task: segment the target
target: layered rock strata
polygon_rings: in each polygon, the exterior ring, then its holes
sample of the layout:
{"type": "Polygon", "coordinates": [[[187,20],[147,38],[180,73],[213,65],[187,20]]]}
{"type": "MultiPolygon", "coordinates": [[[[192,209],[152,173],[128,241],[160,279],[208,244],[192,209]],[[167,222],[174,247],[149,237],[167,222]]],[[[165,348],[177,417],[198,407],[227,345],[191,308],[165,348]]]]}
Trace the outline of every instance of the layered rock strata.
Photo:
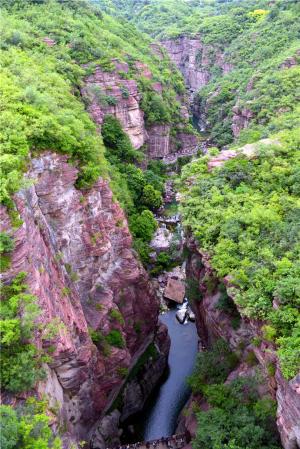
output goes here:
{"type": "Polygon", "coordinates": [[[225,74],[232,70],[232,65],[227,61],[223,52],[215,48],[211,45],[207,45],[202,42],[201,37],[199,35],[192,38],[187,36],[182,36],[176,39],[163,40],[161,43],[167,51],[171,59],[179,69],[183,75],[186,85],[189,90],[192,97],[199,89],[207,84],[210,80],[212,75],[210,71],[213,65],[217,66],[225,74]]]}
{"type": "MultiPolygon", "coordinates": [[[[153,159],[162,159],[179,151],[183,153],[197,147],[198,143],[198,139],[196,135],[187,133],[180,129],[187,123],[189,115],[188,110],[182,98],[177,98],[182,105],[181,109],[182,121],[174,137],[171,132],[172,128],[171,124],[158,123],[147,125],[144,117],[144,113],[140,105],[141,97],[136,80],[124,78],[124,74],[128,77],[129,68],[127,63],[121,63],[115,60],[113,62],[115,66],[115,70],[108,72],[102,71],[104,70],[97,66],[93,73],[86,78],[84,87],[81,92],[83,97],[88,105],[88,110],[96,124],[101,128],[105,115],[114,115],[120,122],[124,130],[130,138],[131,142],[136,149],[145,146],[148,158],[153,159]]],[[[136,69],[140,75],[152,80],[152,73],[145,64],[136,62],[136,69]]],[[[162,84],[153,80],[152,87],[154,92],[162,94],[163,88],[162,84]]]]}
{"type": "MultiPolygon", "coordinates": [[[[33,159],[27,176],[32,185],[14,196],[17,210],[23,223],[13,234],[15,246],[11,259],[11,267],[3,276],[3,282],[7,282],[21,270],[27,273],[28,290],[37,297],[41,312],[39,319],[44,324],[50,322],[56,331],[54,336],[44,336],[37,330],[35,336],[35,344],[46,352],[51,348],[51,361],[46,367],[47,379],[37,386],[37,393],[47,395],[50,401],[49,408],[54,407],[58,410],[57,416],[52,418],[54,427],[64,421],[68,432],[78,440],[86,439],[93,423],[107,411],[119,391],[132,367],[154,338],[157,352],[160,356],[160,367],[155,367],[154,374],[155,381],[162,374],[165,367],[168,349],[166,333],[160,328],[158,335],[157,321],[159,304],[156,295],[145,271],[132,248],[132,240],[123,211],[114,200],[107,181],[100,178],[91,189],[80,191],[75,188],[77,170],[67,162],[67,157],[51,153],[45,153],[38,158],[33,159]],[[117,336],[118,342],[112,341],[117,336]]],[[[2,229],[11,232],[10,218],[4,206],[1,210],[2,229]]],[[[151,365],[147,375],[151,377],[151,365]]]]}

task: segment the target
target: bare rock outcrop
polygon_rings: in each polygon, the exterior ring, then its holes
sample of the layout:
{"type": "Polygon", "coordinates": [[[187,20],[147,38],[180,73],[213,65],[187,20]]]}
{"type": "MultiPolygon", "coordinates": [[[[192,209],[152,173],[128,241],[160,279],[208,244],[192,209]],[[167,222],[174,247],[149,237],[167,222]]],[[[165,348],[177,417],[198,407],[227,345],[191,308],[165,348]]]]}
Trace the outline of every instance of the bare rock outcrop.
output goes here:
{"type": "MultiPolygon", "coordinates": [[[[178,125],[177,134],[171,133],[172,126],[170,124],[162,123],[147,124],[144,118],[144,113],[140,104],[141,98],[141,94],[138,90],[138,86],[135,79],[127,79],[123,75],[128,73],[129,69],[127,63],[112,60],[116,68],[110,72],[105,71],[98,66],[95,69],[85,80],[85,85],[80,92],[88,105],[88,110],[95,123],[101,128],[105,115],[114,115],[120,122],[124,130],[129,137],[134,148],[138,149],[145,145],[147,154],[150,159],[163,159],[172,153],[190,151],[198,146],[198,137],[194,134],[189,133],[184,131],[184,124],[188,123],[189,114],[188,109],[183,98],[178,97],[178,101],[182,104],[181,113],[183,123],[178,125]]],[[[135,68],[138,74],[151,80],[152,74],[147,65],[140,62],[135,62],[135,68]]],[[[161,95],[163,91],[163,87],[161,83],[153,80],[152,86],[153,91],[161,95]]]]}
{"type": "Polygon", "coordinates": [[[210,68],[214,65],[218,66],[225,74],[232,70],[232,65],[228,62],[226,60],[224,53],[218,49],[216,49],[211,45],[207,45],[202,42],[201,37],[199,35],[192,38],[187,36],[182,36],[176,39],[165,40],[161,42],[167,51],[171,59],[176,65],[182,73],[187,86],[190,91],[192,97],[200,88],[204,86],[210,81],[211,77],[210,68]]]}
{"type": "MultiPolygon", "coordinates": [[[[79,439],[86,439],[88,431],[96,420],[103,416],[124,383],[124,374],[129,371],[157,335],[157,323],[159,308],[158,300],[146,273],[132,249],[132,240],[123,211],[114,200],[107,181],[100,178],[91,189],[81,191],[75,188],[77,170],[67,162],[67,157],[51,153],[46,153],[32,160],[27,176],[32,185],[15,195],[15,202],[23,224],[14,232],[15,248],[12,254],[10,270],[3,275],[3,282],[7,282],[20,271],[26,271],[29,292],[36,296],[42,313],[39,318],[43,323],[55,324],[56,335],[43,340],[38,330],[35,335],[35,344],[46,352],[51,347],[51,362],[45,367],[47,378],[37,386],[36,393],[48,395],[52,404],[59,409],[59,421],[64,421],[70,434],[79,439]],[[107,339],[112,332],[118,337],[118,342],[107,339]]],[[[157,352],[161,355],[160,376],[165,366],[167,350],[165,339],[156,339],[157,352]]],[[[9,214],[3,206],[1,210],[2,229],[11,229],[9,214]]]]}
{"type": "Polygon", "coordinates": [[[243,107],[245,108],[240,108],[238,104],[232,108],[233,113],[231,129],[235,138],[238,137],[241,131],[249,126],[250,122],[253,118],[255,115],[249,108],[243,107]]]}
{"type": "Polygon", "coordinates": [[[83,95],[90,103],[88,108],[91,115],[96,124],[101,126],[105,115],[110,114],[118,118],[124,130],[128,135],[134,148],[140,148],[145,142],[148,136],[145,127],[144,118],[144,114],[139,105],[140,97],[135,79],[123,79],[121,73],[127,73],[129,69],[128,64],[115,61],[116,69],[108,72],[103,71],[99,66],[95,68],[94,73],[87,77],[85,86],[82,90],[83,95]]]}

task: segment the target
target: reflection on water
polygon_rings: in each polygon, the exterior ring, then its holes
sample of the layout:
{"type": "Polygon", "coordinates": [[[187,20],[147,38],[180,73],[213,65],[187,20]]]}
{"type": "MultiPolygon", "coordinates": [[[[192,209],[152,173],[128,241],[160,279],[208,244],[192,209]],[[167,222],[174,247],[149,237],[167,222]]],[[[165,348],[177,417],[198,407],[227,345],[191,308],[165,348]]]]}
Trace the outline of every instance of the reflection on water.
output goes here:
{"type": "Polygon", "coordinates": [[[190,395],[190,390],[186,382],[186,378],[192,373],[197,353],[198,343],[198,339],[196,327],[194,323],[189,323],[185,325],[180,325],[176,319],[176,308],[160,316],[161,321],[167,325],[171,341],[171,345],[169,359],[169,371],[166,379],[162,385],[156,391],[148,403],[145,410],[135,419],[133,423],[135,428],[135,441],[145,441],[167,436],[172,435],[176,429],[177,419],[180,412],[190,395]]]}

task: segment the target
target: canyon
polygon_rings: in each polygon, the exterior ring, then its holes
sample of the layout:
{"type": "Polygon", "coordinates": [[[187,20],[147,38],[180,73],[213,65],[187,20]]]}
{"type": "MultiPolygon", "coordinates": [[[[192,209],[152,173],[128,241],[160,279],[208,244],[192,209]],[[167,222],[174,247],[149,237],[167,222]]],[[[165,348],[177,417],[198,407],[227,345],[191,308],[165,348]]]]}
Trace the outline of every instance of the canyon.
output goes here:
{"type": "MultiPolygon", "coordinates": [[[[79,188],[77,183],[80,167],[69,154],[61,154],[58,147],[56,151],[45,149],[37,153],[34,148],[29,155],[24,186],[13,195],[14,215],[8,205],[0,205],[1,229],[14,239],[9,269],[0,275],[4,286],[8,286],[19,272],[26,272],[27,291],[36,297],[40,310],[32,340],[40,352],[48,356],[43,363],[44,376],[31,391],[19,393],[3,392],[4,404],[21,405],[30,396],[47,399],[51,430],[61,436],[64,449],[78,449],[84,445],[93,449],[115,448],[125,444],[122,432],[131,419],[142,413],[157,388],[165,379],[170,351],[174,355],[167,326],[168,316],[159,317],[162,305],[158,279],[140,262],[129,227],[129,219],[116,198],[109,175],[100,176],[92,186],[79,188]],[[14,224],[17,215],[20,226],[14,224]]],[[[203,109],[196,100],[198,91],[210,82],[216,69],[225,76],[235,68],[225,51],[211,44],[205,44],[200,34],[163,40],[150,46],[153,55],[162,59],[165,50],[184,78],[187,92],[175,97],[180,106],[180,117],[177,123],[148,123],[142,107],[143,93],[136,78],[141,77],[151,84],[151,89],[163,97],[168,87],[157,80],[147,63],[139,61],[130,64],[118,58],[110,58],[111,69],[107,70],[99,63],[81,65],[87,72],[76,92],[100,134],[107,114],[118,119],[132,146],[145,157],[139,165],[144,170],[150,161],[161,161],[167,166],[166,191],[180,175],[180,158],[185,155],[190,159],[196,154],[207,152],[206,143],[195,130],[189,130],[187,126],[192,114],[201,130],[208,131],[210,125],[206,120],[207,108],[218,92],[211,92],[203,109]]],[[[183,236],[186,277],[196,288],[195,298],[187,298],[194,313],[200,345],[194,329],[192,345],[193,361],[189,360],[189,369],[183,376],[190,375],[196,352],[210,349],[216,340],[224,339],[239,358],[239,362],[227,378],[226,384],[237,378],[253,378],[260,372],[259,396],[270,394],[277,404],[277,426],[283,449],[300,448],[300,374],[288,381],[283,376],[273,343],[264,338],[261,331],[263,322],[245,317],[239,307],[235,306],[239,321],[238,329],[233,324],[233,315],[217,307],[223,286],[234,305],[230,278],[217,278],[208,254],[200,249],[195,237],[187,228],[183,236]],[[253,343],[259,337],[259,344],[253,343]]],[[[210,407],[204,398],[193,394],[179,416],[176,433],[196,437],[196,408],[206,410],[210,407]]],[[[217,156],[209,155],[208,172],[241,154],[252,160],[256,157],[257,145],[249,144],[238,150],[222,149],[217,156]]],[[[237,101],[231,109],[230,126],[235,139],[250,125],[254,115],[237,101]]],[[[169,203],[183,200],[182,194],[173,191],[170,199],[167,194],[162,209],[169,203]]],[[[169,240],[154,256],[169,249],[174,227],[170,226],[169,240]]],[[[282,145],[275,139],[262,139],[258,145],[282,145]]],[[[51,48],[56,47],[56,41],[47,36],[43,41],[51,48]]],[[[184,388],[180,409],[189,393],[184,388]]],[[[185,182],[192,187],[194,180],[192,176],[185,182]]],[[[247,91],[251,91],[254,85],[248,84],[247,91]]],[[[287,68],[296,66],[291,60],[287,68]]],[[[171,428],[177,420],[174,414],[171,428]]],[[[161,218],[156,216],[159,227],[161,218]]],[[[158,230],[164,235],[164,228],[158,230]]]]}

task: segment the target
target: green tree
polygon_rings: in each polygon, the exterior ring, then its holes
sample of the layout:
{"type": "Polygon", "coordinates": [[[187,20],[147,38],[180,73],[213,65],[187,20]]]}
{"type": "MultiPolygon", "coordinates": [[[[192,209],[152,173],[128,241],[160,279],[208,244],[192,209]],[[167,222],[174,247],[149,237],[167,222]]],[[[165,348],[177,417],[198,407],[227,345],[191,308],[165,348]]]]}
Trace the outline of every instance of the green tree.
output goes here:
{"type": "Polygon", "coordinates": [[[141,200],[143,204],[153,210],[159,208],[162,204],[162,198],[161,193],[157,190],[155,190],[153,186],[147,183],[143,189],[141,200]]]}
{"type": "Polygon", "coordinates": [[[144,210],[139,214],[132,215],[129,220],[130,228],[131,231],[134,236],[141,239],[145,242],[150,242],[157,227],[157,223],[152,212],[148,210],[144,210]]]}

